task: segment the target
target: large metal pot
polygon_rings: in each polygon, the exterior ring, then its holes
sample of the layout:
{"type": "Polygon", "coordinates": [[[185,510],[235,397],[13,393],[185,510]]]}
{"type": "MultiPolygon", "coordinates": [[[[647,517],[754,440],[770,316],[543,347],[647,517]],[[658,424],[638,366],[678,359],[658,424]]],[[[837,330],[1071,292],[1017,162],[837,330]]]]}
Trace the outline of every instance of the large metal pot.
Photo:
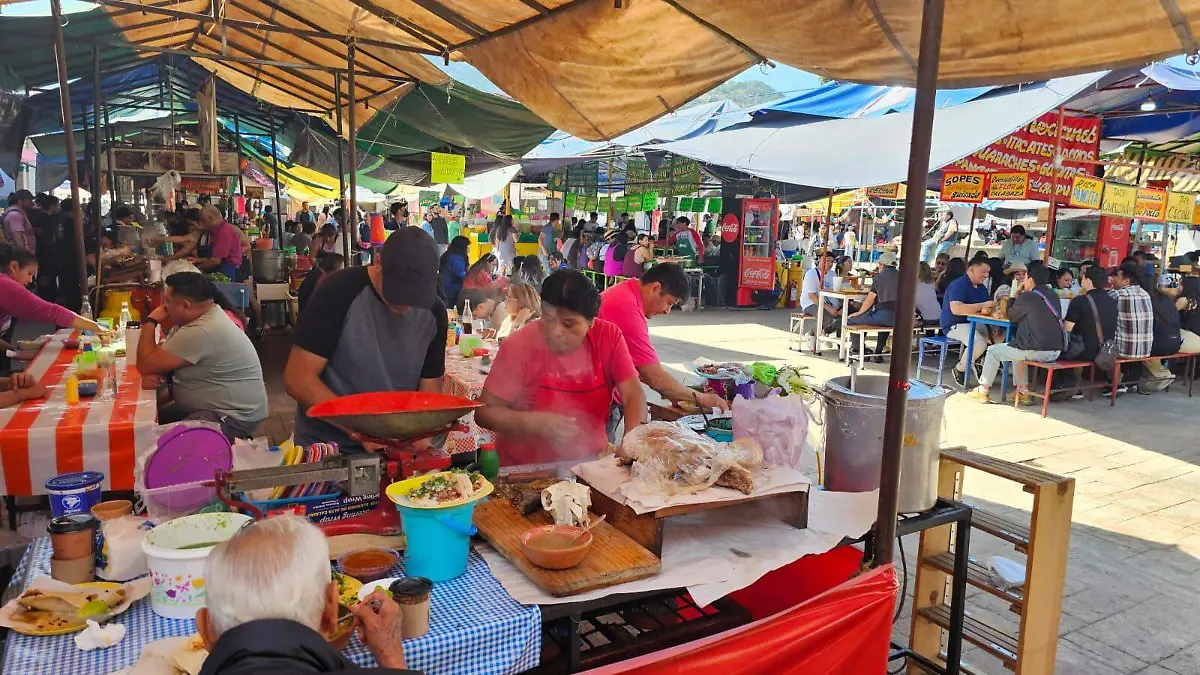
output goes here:
{"type": "MultiPolygon", "coordinates": [[[[851,377],[832,378],[823,389],[825,445],[824,458],[824,488],[829,491],[866,492],[879,488],[888,377],[858,375],[851,391],[851,377]]],[[[921,512],[933,507],[937,498],[937,476],[944,403],[949,391],[912,380],[907,402],[901,458],[898,511],[902,513],[921,512]]]]}
{"type": "Polygon", "coordinates": [[[253,249],[252,254],[253,273],[255,279],[260,282],[273,283],[285,282],[286,277],[285,253],[280,249],[253,249]]]}

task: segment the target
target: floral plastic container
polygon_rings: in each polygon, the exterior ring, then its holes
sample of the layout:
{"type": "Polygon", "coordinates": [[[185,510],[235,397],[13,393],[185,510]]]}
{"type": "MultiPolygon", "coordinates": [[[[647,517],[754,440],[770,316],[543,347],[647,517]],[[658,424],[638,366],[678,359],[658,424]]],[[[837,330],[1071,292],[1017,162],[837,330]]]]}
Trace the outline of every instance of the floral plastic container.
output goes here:
{"type": "Polygon", "coordinates": [[[152,580],[151,605],[155,614],[170,619],[193,619],[197,610],[205,606],[205,584],[203,576],[206,558],[216,545],[229,539],[251,520],[250,516],[234,513],[202,513],[175,519],[154,527],[143,540],[143,549],[146,554],[150,576],[152,580]]]}

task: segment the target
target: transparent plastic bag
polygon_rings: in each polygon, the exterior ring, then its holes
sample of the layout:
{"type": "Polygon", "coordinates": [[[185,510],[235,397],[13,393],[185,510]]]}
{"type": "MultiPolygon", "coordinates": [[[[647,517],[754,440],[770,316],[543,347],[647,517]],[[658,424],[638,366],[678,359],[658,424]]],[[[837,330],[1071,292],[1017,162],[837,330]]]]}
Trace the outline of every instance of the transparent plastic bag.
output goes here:
{"type": "Polygon", "coordinates": [[[635,460],[631,468],[632,482],[645,494],[670,495],[700,491],[715,485],[725,472],[738,465],[749,472],[762,464],[764,454],[756,444],[734,443],[723,443],[673,423],[665,422],[651,422],[633,429],[623,440],[619,455],[635,460]]]}
{"type": "Polygon", "coordinates": [[[745,438],[754,439],[761,445],[767,463],[801,470],[803,456],[808,430],[809,417],[806,404],[800,396],[772,396],[763,399],[749,400],[738,397],[732,404],[733,427],[735,441],[745,438]]]}

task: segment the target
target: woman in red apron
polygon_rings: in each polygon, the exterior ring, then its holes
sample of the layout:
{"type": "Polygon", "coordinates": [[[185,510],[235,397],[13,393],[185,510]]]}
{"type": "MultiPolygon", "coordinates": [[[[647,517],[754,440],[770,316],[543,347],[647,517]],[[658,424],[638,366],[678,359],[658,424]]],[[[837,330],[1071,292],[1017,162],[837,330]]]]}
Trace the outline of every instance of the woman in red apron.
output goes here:
{"type": "Polygon", "coordinates": [[[645,416],[645,397],[623,337],[616,325],[596,318],[600,305],[600,294],[593,284],[577,270],[559,270],[544,280],[541,293],[542,318],[513,333],[501,346],[480,398],[485,407],[476,412],[476,421],[497,433],[496,447],[504,466],[591,459],[604,452],[608,443],[606,424],[611,403],[618,399],[624,409],[627,430],[641,424],[645,416]]]}

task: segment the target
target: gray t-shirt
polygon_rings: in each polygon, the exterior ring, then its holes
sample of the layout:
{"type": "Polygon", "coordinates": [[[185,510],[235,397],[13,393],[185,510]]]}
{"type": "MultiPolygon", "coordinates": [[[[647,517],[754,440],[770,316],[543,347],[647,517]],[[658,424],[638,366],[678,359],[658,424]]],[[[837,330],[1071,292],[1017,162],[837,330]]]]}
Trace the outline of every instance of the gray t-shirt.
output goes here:
{"type": "Polygon", "coordinates": [[[310,249],[312,245],[312,237],[301,232],[293,235],[290,239],[288,245],[296,248],[298,254],[302,254],[305,249],[310,249]]]}
{"type": "Polygon", "coordinates": [[[244,422],[255,422],[267,418],[268,405],[260,359],[251,341],[225,314],[222,308],[214,304],[210,310],[195,320],[172,331],[163,344],[166,351],[193,364],[175,371],[171,390],[175,401],[187,412],[215,411],[244,422]]]}
{"type": "Polygon", "coordinates": [[[897,269],[893,267],[885,267],[873,277],[871,290],[876,294],[875,307],[881,309],[894,309],[898,296],[898,289],[899,275],[897,269]]]}

